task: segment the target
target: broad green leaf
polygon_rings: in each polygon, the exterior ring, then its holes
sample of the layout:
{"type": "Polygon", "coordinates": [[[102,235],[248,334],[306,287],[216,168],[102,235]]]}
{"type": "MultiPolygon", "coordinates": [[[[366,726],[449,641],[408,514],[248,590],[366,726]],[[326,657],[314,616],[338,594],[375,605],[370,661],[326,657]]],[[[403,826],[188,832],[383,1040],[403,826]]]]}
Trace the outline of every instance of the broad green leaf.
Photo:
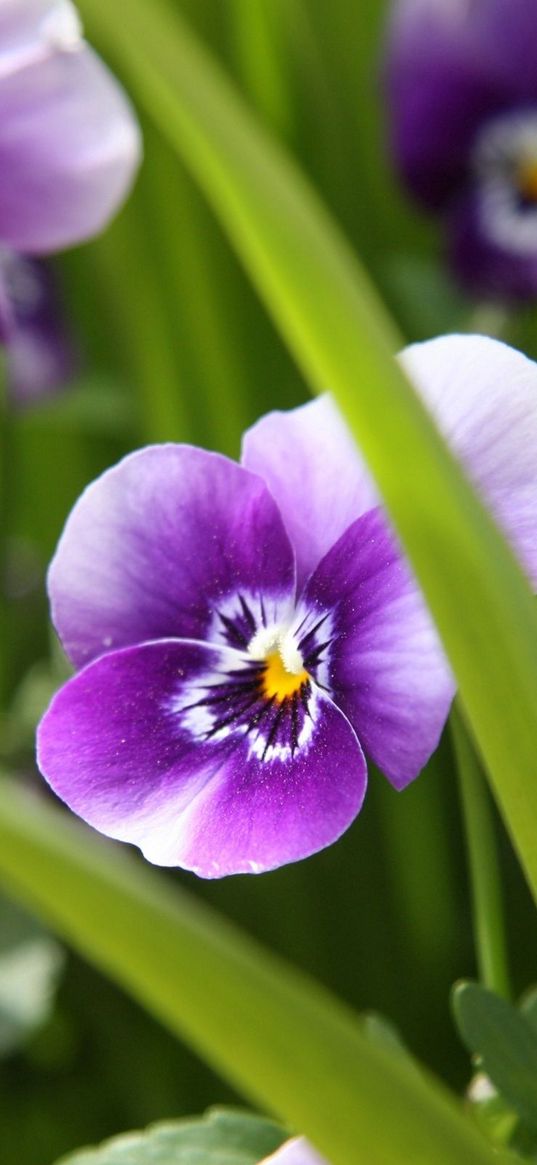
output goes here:
{"type": "Polygon", "coordinates": [[[82,0],[81,9],[127,72],[134,94],[190,167],[223,224],[282,333],[314,389],[331,388],[369,462],[426,595],[460,685],[465,712],[488,767],[498,797],[535,894],[537,890],[537,783],[535,779],[535,742],[537,738],[537,620],[530,590],[508,549],[391,357],[398,341],[393,328],[350,247],[297,167],[257,122],[232,85],[166,0],[129,0],[129,20],[126,28],[121,7],[106,0],[82,0]]]}
{"type": "Polygon", "coordinates": [[[362,1021],[365,1033],[370,1040],[394,1055],[403,1057],[408,1065],[418,1069],[419,1067],[404,1043],[399,1031],[386,1017],[375,1012],[368,1012],[363,1014],[362,1021]]]}
{"type": "Polygon", "coordinates": [[[143,1131],[123,1134],[97,1147],[81,1150],[62,1159],[59,1165],[255,1165],[278,1148],[285,1138],[283,1131],[271,1121],[245,1113],[221,1110],[214,1110],[201,1119],[181,1120],[154,1125],[143,1131]]]}
{"type": "Polygon", "coordinates": [[[490,1140],[503,1147],[510,1144],[513,1136],[520,1126],[520,1117],[498,1092],[484,1072],[477,1072],[471,1082],[467,1093],[472,1112],[479,1126],[490,1140]]]}
{"type": "Polygon", "coordinates": [[[500,1094],[533,1128],[537,1129],[537,1033],[528,1020],[514,1007],[487,989],[475,983],[463,983],[456,987],[453,998],[454,1013],[461,1036],[472,1055],[479,1057],[481,1066],[500,1094]]]}
{"type": "Polygon", "coordinates": [[[48,1017],[53,1003],[55,990],[63,962],[62,951],[56,942],[42,930],[31,916],[16,907],[6,899],[0,897],[0,1059],[20,1048],[48,1017]]]}
{"type": "Polygon", "coordinates": [[[530,1024],[534,1030],[537,1038],[537,987],[533,986],[524,993],[520,1002],[520,1010],[526,1019],[530,1024]]]}
{"type": "Polygon", "coordinates": [[[425,1071],[418,1073],[404,1059],[367,1038],[356,1015],[322,988],[256,944],[163,877],[4,778],[0,790],[0,878],[50,920],[62,934],[200,1052],[254,1103],[265,1107],[287,1126],[308,1136],[334,1165],[401,1165],[401,1159],[419,1165],[493,1165],[489,1150],[456,1103],[425,1071]]]}

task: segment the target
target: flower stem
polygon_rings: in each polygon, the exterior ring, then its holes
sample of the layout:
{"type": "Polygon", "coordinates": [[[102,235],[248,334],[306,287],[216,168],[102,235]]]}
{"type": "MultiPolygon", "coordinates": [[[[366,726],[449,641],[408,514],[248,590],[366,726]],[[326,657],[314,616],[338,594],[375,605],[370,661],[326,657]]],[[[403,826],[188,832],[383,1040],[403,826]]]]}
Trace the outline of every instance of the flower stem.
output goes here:
{"type": "Polygon", "coordinates": [[[480,980],[483,984],[505,998],[510,996],[509,975],[502,890],[498,862],[496,833],[490,796],[480,764],[459,708],[455,702],[450,720],[463,809],[472,892],[472,903],[475,947],[480,980]]]}

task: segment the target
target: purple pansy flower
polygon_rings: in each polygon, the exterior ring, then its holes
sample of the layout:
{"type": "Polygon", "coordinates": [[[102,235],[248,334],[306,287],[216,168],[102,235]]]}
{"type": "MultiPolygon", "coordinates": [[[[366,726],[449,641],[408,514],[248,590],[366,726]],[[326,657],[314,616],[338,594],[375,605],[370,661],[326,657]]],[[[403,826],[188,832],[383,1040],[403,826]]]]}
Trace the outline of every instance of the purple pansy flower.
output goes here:
{"type": "MultiPolygon", "coordinates": [[[[325,397],[290,412],[269,414],[246,434],[241,466],[221,456],[186,446],[153,446],[130,456],[87,488],[69,518],[48,576],[53,616],[67,654],[80,671],[56,696],[39,729],[39,767],[59,796],[94,827],[113,837],[136,843],[153,863],[182,866],[207,877],[266,870],[311,854],[337,839],[358,813],[365,793],[367,753],[399,790],[417,775],[437,745],[453,693],[452,677],[419,591],[382,510],[373,483],[330,397],[325,397]]],[[[407,349],[401,361],[512,541],[533,580],[537,580],[537,367],[522,355],[483,337],[447,337],[407,349]]]]}
{"type": "Polygon", "coordinates": [[[260,1162],[260,1165],[327,1165],[325,1158],[322,1158],[303,1137],[298,1137],[287,1141],[274,1153],[269,1157],[260,1162]]]}
{"type": "Polygon", "coordinates": [[[394,152],[398,166],[413,193],[428,206],[442,212],[446,222],[450,254],[457,273],[474,293],[504,297],[523,298],[537,295],[537,7],[532,0],[394,0],[389,31],[386,69],[394,152]]]}
{"type": "Polygon", "coordinates": [[[0,341],[7,346],[7,369],[10,393],[17,403],[26,403],[60,386],[72,372],[73,356],[48,271],[33,256],[55,251],[85,240],[103,228],[128,191],[140,158],[140,138],[137,123],[120,86],[82,38],[77,12],[69,0],[2,0],[0,11],[0,166],[3,177],[0,187],[0,341]]]}

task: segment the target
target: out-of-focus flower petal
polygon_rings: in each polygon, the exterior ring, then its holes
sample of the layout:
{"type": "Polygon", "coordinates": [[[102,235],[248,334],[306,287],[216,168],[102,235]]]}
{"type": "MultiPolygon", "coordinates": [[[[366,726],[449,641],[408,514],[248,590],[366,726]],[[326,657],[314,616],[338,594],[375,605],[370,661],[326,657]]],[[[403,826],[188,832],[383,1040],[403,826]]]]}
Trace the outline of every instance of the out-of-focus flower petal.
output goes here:
{"type": "MultiPolygon", "coordinates": [[[[295,570],[292,551],[276,504],[261,479],[223,456],[186,446],[164,445],[147,448],[131,455],[90,485],[76,504],[68,520],[49,573],[49,589],[55,626],[70,657],[78,666],[111,649],[153,639],[176,637],[225,640],[227,620],[237,621],[229,603],[258,607],[266,595],[265,621],[272,622],[271,602],[293,603],[295,570]]],[[[242,648],[258,628],[249,615],[246,626],[239,642],[236,637],[229,644],[242,648]]]]}
{"type": "Polygon", "coordinates": [[[70,381],[76,366],[75,349],[67,329],[52,270],[45,262],[22,256],[14,252],[0,252],[0,299],[5,298],[8,323],[2,339],[6,346],[6,373],[9,397],[14,406],[21,407],[37,403],[61,390],[70,381]]]}
{"type": "Polygon", "coordinates": [[[56,696],[41,725],[38,742],[39,767],[59,796],[89,823],[107,835],[139,845],[148,859],[160,865],[179,865],[206,877],[261,872],[304,857],[335,841],[358,813],[365,792],[366,770],[362,752],[349,722],[324,694],[310,686],[293,713],[289,702],[269,703],[256,690],[259,671],[237,652],[200,643],[173,640],[156,642],[105,655],[78,674],[56,696]]]}
{"type": "Polygon", "coordinates": [[[296,554],[299,588],[334,542],[356,518],[377,503],[378,494],[349,430],[330,396],[326,395],[299,408],[286,412],[272,412],[263,417],[244,435],[243,442],[242,463],[264,479],[277,502],[296,554]]]}
{"type": "Polygon", "coordinates": [[[447,200],[464,177],[472,144],[483,119],[504,107],[506,99],[503,83],[490,68],[480,37],[483,3],[470,0],[396,0],[393,6],[386,50],[386,82],[390,107],[393,149],[398,167],[415,195],[431,206],[439,206],[447,200]]]}
{"type": "Polygon", "coordinates": [[[302,1137],[297,1137],[286,1142],[273,1154],[269,1157],[263,1160],[259,1165],[328,1165],[325,1158],[321,1157],[313,1147],[302,1137]]]}
{"type": "Polygon", "coordinates": [[[4,178],[0,186],[0,239],[14,249],[28,253],[50,252],[83,240],[101,229],[122,200],[130,185],[140,157],[140,139],[136,121],[121,87],[81,37],[76,12],[68,0],[6,0],[0,19],[0,168],[4,178]]]}
{"type": "Polygon", "coordinates": [[[498,341],[481,336],[456,335],[443,337],[407,348],[400,357],[403,366],[452,449],[461,461],[474,485],[495,516],[516,551],[535,587],[537,580],[537,365],[519,352],[498,341]]]}
{"type": "Polygon", "coordinates": [[[537,85],[536,10],[534,0],[489,0],[465,0],[469,13],[468,20],[474,22],[475,34],[479,41],[480,59],[510,100],[512,105],[528,105],[537,101],[537,85]]]}
{"type": "MultiPolygon", "coordinates": [[[[494,236],[484,199],[488,194],[476,184],[455,201],[448,218],[448,255],[452,265],[462,283],[473,296],[492,297],[505,301],[531,299],[537,295],[537,208],[533,212],[526,211],[527,221],[524,225],[523,214],[518,210],[519,227],[525,234],[525,247],[516,247],[514,238],[509,239],[506,234],[504,246],[494,236]]],[[[505,213],[505,208],[501,208],[500,213],[505,213]]]]}
{"type": "Polygon", "coordinates": [[[417,776],[437,746],[448,713],[455,686],[444,652],[419,590],[381,510],[375,508],[352,525],[326,555],[304,590],[303,607],[330,612],[331,641],[319,680],[326,683],[332,697],[351,722],[365,750],[398,789],[417,776]]]}

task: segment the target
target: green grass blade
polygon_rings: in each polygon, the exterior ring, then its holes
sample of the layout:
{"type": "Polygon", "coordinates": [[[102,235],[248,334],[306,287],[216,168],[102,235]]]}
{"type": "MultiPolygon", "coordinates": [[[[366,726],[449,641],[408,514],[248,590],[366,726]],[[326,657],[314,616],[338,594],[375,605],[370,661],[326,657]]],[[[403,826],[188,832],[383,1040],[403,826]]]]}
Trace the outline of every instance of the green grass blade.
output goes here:
{"type": "Polygon", "coordinates": [[[464,705],[533,890],[537,895],[537,782],[535,778],[535,743],[537,739],[537,623],[531,594],[508,549],[446,449],[428,417],[390,356],[398,340],[385,312],[341,233],[297,168],[255,120],[235,90],[165,0],[130,0],[128,29],[118,8],[104,0],[82,0],[82,11],[93,19],[99,36],[115,47],[137,96],[192,169],[222,221],[295,356],[315,390],[330,386],[370,463],[426,595],[459,680],[464,705]]]}
{"type": "Polygon", "coordinates": [[[2,780],[0,804],[0,879],[47,919],[65,937],[196,1048],[250,1098],[269,1109],[292,1128],[305,1132],[336,1165],[399,1165],[404,1160],[423,1165],[491,1165],[496,1160],[466,1117],[440,1086],[367,1037],[355,1015],[325,991],[250,940],[154,872],[9,781],[2,780]]]}

